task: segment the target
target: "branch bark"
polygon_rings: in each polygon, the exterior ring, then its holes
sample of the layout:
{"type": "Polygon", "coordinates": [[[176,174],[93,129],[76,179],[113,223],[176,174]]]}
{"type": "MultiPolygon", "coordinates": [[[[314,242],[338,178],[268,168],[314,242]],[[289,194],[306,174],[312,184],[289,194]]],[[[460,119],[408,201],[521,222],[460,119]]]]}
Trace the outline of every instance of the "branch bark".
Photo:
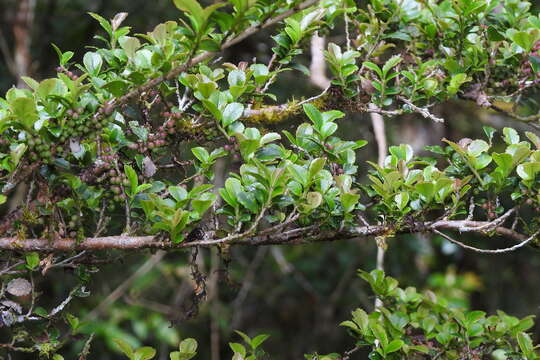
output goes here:
{"type": "Polygon", "coordinates": [[[148,248],[161,249],[175,249],[190,248],[198,246],[207,247],[223,244],[249,246],[278,245],[298,245],[319,242],[327,242],[382,235],[388,235],[406,233],[434,233],[441,230],[449,230],[461,233],[474,233],[484,235],[493,233],[517,242],[527,241],[531,236],[519,233],[507,227],[499,226],[492,228],[493,222],[466,220],[440,220],[431,222],[417,223],[398,229],[394,229],[390,226],[372,225],[351,228],[340,231],[320,231],[317,226],[313,226],[282,231],[271,231],[263,230],[260,235],[231,236],[223,238],[217,238],[214,232],[208,232],[208,239],[205,240],[175,244],[156,236],[114,236],[87,238],[82,241],[66,238],[54,240],[42,239],[32,239],[0,238],[0,250],[27,252],[33,251],[48,252],[57,252],[89,250],[95,251],[112,249],[127,250],[135,250],[148,248]]]}

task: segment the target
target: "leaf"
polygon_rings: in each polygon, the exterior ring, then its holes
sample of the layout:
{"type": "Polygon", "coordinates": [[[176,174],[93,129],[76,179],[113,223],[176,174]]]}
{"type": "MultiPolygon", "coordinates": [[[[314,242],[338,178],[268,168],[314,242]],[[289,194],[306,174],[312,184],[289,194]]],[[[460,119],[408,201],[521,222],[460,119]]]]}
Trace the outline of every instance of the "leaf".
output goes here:
{"type": "Polygon", "coordinates": [[[98,21],[100,24],[106,31],[111,37],[113,32],[111,24],[105,19],[99,15],[95,13],[89,12],[88,14],[98,21]]]}
{"type": "Polygon", "coordinates": [[[194,147],[196,148],[192,148],[191,150],[194,155],[201,163],[205,164],[209,163],[210,159],[210,155],[206,149],[202,147],[194,147]]]}
{"type": "Polygon", "coordinates": [[[28,130],[32,130],[34,123],[39,119],[35,103],[33,99],[26,97],[19,97],[14,100],[11,104],[13,113],[17,118],[22,125],[28,130]]]}
{"type": "Polygon", "coordinates": [[[502,171],[503,175],[504,176],[510,175],[509,174],[513,168],[513,159],[511,155],[506,153],[498,154],[500,153],[492,153],[492,157],[495,162],[502,171]]]}
{"type": "Polygon", "coordinates": [[[168,190],[169,194],[173,197],[176,202],[180,202],[187,199],[188,195],[187,190],[180,186],[169,186],[168,190]]]}
{"type": "Polygon", "coordinates": [[[383,347],[386,347],[388,344],[388,338],[385,330],[382,326],[375,322],[370,322],[370,327],[372,331],[375,336],[380,342],[383,347]]]}
{"type": "Polygon", "coordinates": [[[241,356],[245,356],[246,352],[246,351],[245,347],[241,344],[237,343],[229,343],[229,347],[232,349],[235,354],[240,354],[241,356]]]}
{"type": "Polygon", "coordinates": [[[528,33],[524,31],[518,31],[512,34],[511,34],[510,38],[526,52],[526,53],[530,52],[531,49],[534,44],[535,39],[528,33]]]}
{"type": "Polygon", "coordinates": [[[39,264],[39,254],[36,252],[32,252],[27,254],[26,254],[25,258],[26,262],[26,267],[30,269],[31,270],[35,269],[39,264]]]}
{"type": "Polygon", "coordinates": [[[256,201],[255,196],[252,192],[240,192],[237,196],[238,201],[246,208],[249,210],[253,213],[257,213],[259,209],[256,201]]]}
{"type": "Polygon", "coordinates": [[[118,41],[121,47],[125,52],[127,57],[131,60],[135,55],[136,51],[142,46],[138,38],[126,36],[121,36],[118,41]]]}
{"type": "Polygon", "coordinates": [[[287,165],[287,169],[294,179],[304,186],[306,186],[308,182],[308,172],[306,169],[299,165],[293,164],[287,165]]]}
{"type": "Polygon", "coordinates": [[[125,81],[119,80],[114,80],[109,82],[102,86],[102,88],[106,90],[115,96],[119,97],[126,93],[126,91],[129,85],[129,83],[125,81]]]}
{"type": "Polygon", "coordinates": [[[384,77],[386,78],[389,71],[398,64],[402,61],[402,59],[400,55],[395,55],[388,60],[387,60],[383,67],[382,72],[384,77]]]}
{"type": "Polygon", "coordinates": [[[528,357],[528,356],[533,350],[533,345],[532,341],[530,337],[527,333],[523,332],[519,332],[516,336],[518,343],[519,346],[522,352],[528,357]]]}
{"type": "Polygon", "coordinates": [[[29,281],[23,278],[17,278],[13,279],[7,284],[6,291],[10,294],[17,297],[25,296],[29,294],[32,290],[32,286],[29,281]]]}
{"type": "Polygon", "coordinates": [[[316,208],[321,205],[322,201],[322,195],[318,192],[310,192],[306,194],[307,207],[303,210],[310,211],[316,208]]]}
{"type": "MultiPolygon", "coordinates": [[[[196,199],[191,202],[191,205],[194,211],[200,216],[201,216],[209,209],[213,202],[213,199],[196,199]]],[[[208,197],[215,197],[215,195],[211,194],[207,194],[211,196],[208,197]]]]}
{"type": "Polygon", "coordinates": [[[204,20],[204,14],[203,9],[199,3],[195,0],[173,0],[174,3],[176,7],[180,10],[188,13],[194,16],[197,20],[202,21],[204,20]]]}
{"type": "Polygon", "coordinates": [[[323,118],[321,113],[320,112],[314,105],[310,104],[304,104],[303,107],[304,111],[310,120],[313,122],[317,129],[321,128],[323,124],[323,118]]]}
{"type": "Polygon", "coordinates": [[[230,86],[243,86],[246,81],[246,77],[245,72],[241,70],[236,69],[231,71],[228,75],[227,81],[230,86]]]}
{"type": "Polygon", "coordinates": [[[222,114],[222,118],[223,124],[226,128],[228,126],[237,120],[241,117],[244,111],[244,107],[242,104],[234,102],[227,105],[224,110],[222,114]]]}
{"type": "Polygon", "coordinates": [[[264,145],[271,142],[282,139],[280,138],[282,137],[278,134],[276,133],[268,133],[261,137],[260,142],[261,145],[264,145]]]}
{"type": "Polygon", "coordinates": [[[326,158],[319,158],[312,160],[309,166],[309,178],[312,179],[323,169],[326,162],[326,158]]]}
{"type": "Polygon", "coordinates": [[[37,90],[39,83],[35,80],[29,77],[25,76],[21,76],[21,78],[28,86],[30,88],[33,90],[37,90]]]}
{"type": "Polygon", "coordinates": [[[353,211],[360,198],[360,196],[361,195],[348,192],[346,193],[341,194],[340,199],[341,202],[345,213],[349,213],[353,211]]]}
{"type": "Polygon", "coordinates": [[[197,342],[195,339],[191,338],[187,338],[182,341],[179,346],[179,351],[182,353],[195,354],[197,350],[198,346],[197,342]]]}
{"type": "Polygon", "coordinates": [[[473,140],[469,145],[467,151],[469,155],[476,158],[480,156],[483,153],[489,150],[489,144],[483,140],[473,140]]]}
{"type": "Polygon", "coordinates": [[[130,190],[130,195],[133,196],[136,194],[136,190],[138,186],[138,179],[137,175],[135,171],[131,166],[126,164],[125,166],[124,164],[124,171],[127,177],[130,182],[131,192],[130,190]]]}
{"type": "Polygon", "coordinates": [[[251,345],[253,349],[257,349],[261,344],[269,338],[269,335],[265,334],[261,334],[257,336],[251,341],[251,345]]]}
{"type": "Polygon", "coordinates": [[[139,68],[144,69],[151,69],[152,67],[152,57],[154,53],[147,49],[141,49],[136,52],[134,57],[133,60],[134,65],[139,68]]]}
{"type": "Polygon", "coordinates": [[[241,331],[237,330],[235,330],[236,333],[241,336],[245,343],[247,344],[251,344],[251,338],[246,334],[241,331]]]}
{"type": "Polygon", "coordinates": [[[387,354],[395,352],[401,349],[404,344],[403,340],[395,339],[391,341],[384,349],[387,354]]]}
{"type": "Polygon", "coordinates": [[[399,210],[403,210],[407,205],[409,201],[409,194],[406,192],[402,192],[396,195],[395,195],[394,199],[399,209],[399,210]]]}
{"type": "Polygon", "coordinates": [[[128,358],[133,360],[134,359],[134,355],[133,348],[125,341],[119,338],[113,338],[113,341],[119,348],[128,358]]]}
{"type": "Polygon", "coordinates": [[[37,93],[41,99],[45,99],[49,96],[54,96],[52,95],[61,96],[65,96],[68,91],[67,87],[64,82],[60,80],[55,78],[50,78],[52,79],[47,79],[42,81],[39,85],[37,89],[37,93]]]}
{"type": "Polygon", "coordinates": [[[382,70],[374,63],[367,61],[363,63],[363,66],[375,72],[381,79],[384,78],[382,70]]]}
{"type": "Polygon", "coordinates": [[[320,135],[321,133],[322,137],[326,139],[328,137],[334,133],[338,128],[337,124],[332,122],[327,122],[323,124],[320,130],[320,135]]]}
{"type": "Polygon", "coordinates": [[[506,127],[503,130],[504,138],[505,142],[510,145],[511,144],[515,144],[519,143],[520,139],[520,137],[516,130],[512,128],[506,127]]]}
{"type": "Polygon", "coordinates": [[[526,135],[529,139],[537,148],[538,149],[540,149],[540,137],[535,134],[531,132],[525,132],[526,135]]]}
{"type": "Polygon", "coordinates": [[[99,73],[101,69],[103,62],[102,56],[95,52],[88,52],[84,55],[83,59],[83,63],[85,67],[89,74],[93,76],[97,76],[99,73]]]}
{"type": "Polygon", "coordinates": [[[528,162],[530,163],[525,163],[518,165],[516,170],[518,175],[523,179],[523,180],[528,181],[534,180],[536,176],[540,171],[540,162],[528,162]]]}
{"type": "Polygon", "coordinates": [[[151,177],[157,172],[157,168],[150,157],[146,155],[143,159],[142,163],[143,167],[143,173],[145,177],[151,177]]]}
{"type": "Polygon", "coordinates": [[[447,85],[447,90],[450,95],[456,95],[459,90],[461,86],[462,85],[470,80],[466,74],[464,73],[461,73],[453,75],[448,86],[447,85]]]}
{"type": "Polygon", "coordinates": [[[155,357],[156,353],[156,349],[149,347],[144,347],[137,349],[134,355],[133,359],[136,360],[149,360],[155,357]]]}

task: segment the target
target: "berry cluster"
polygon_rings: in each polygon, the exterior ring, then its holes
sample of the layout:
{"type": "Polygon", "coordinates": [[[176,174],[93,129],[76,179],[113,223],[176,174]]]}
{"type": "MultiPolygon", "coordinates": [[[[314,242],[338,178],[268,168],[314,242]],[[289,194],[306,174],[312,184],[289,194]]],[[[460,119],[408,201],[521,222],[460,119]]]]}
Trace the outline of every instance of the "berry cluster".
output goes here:
{"type": "Polygon", "coordinates": [[[94,169],[95,176],[97,177],[96,182],[102,184],[108,184],[112,185],[110,188],[112,198],[116,203],[124,200],[126,196],[122,190],[122,186],[129,186],[129,181],[127,177],[124,173],[119,173],[114,165],[118,160],[118,155],[113,153],[103,155],[97,159],[95,168],[94,169]]]}
{"type": "Polygon", "coordinates": [[[156,149],[167,145],[167,136],[175,133],[175,125],[174,121],[170,120],[163,125],[159,127],[157,133],[150,133],[148,136],[147,141],[138,140],[137,142],[133,142],[128,145],[129,149],[137,151],[140,153],[144,153],[150,150],[156,149]]]}
{"type": "Polygon", "coordinates": [[[223,146],[224,150],[229,152],[233,154],[233,159],[237,161],[240,160],[239,149],[239,145],[236,138],[235,137],[231,137],[229,140],[231,144],[227,144],[223,146]]]}
{"type": "Polygon", "coordinates": [[[75,74],[71,71],[67,70],[65,67],[61,66],[60,66],[56,68],[56,71],[59,73],[63,73],[69,77],[70,79],[74,81],[78,79],[79,77],[79,76],[75,74]]]}
{"type": "MultiPolygon", "coordinates": [[[[47,139],[39,134],[29,135],[26,141],[29,151],[29,157],[31,161],[36,161],[40,160],[47,164],[51,163],[53,161],[53,157],[56,153],[58,149],[51,146],[52,145],[45,140],[47,139]]],[[[62,151],[62,147],[57,147],[62,151]]]]}

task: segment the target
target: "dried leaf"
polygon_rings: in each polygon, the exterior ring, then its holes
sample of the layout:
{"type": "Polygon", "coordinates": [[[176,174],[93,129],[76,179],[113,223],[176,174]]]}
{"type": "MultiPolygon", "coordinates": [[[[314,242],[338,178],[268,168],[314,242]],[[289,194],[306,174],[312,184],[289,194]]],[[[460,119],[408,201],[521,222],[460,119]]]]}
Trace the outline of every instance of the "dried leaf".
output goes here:
{"type": "Polygon", "coordinates": [[[157,169],[156,165],[153,162],[150,157],[146,156],[143,160],[142,162],[143,166],[143,172],[145,177],[151,177],[156,173],[157,169]]]}
{"type": "Polygon", "coordinates": [[[7,287],[6,291],[12,295],[19,297],[20,296],[25,296],[31,293],[32,287],[30,283],[30,282],[23,278],[17,278],[10,281],[7,286],[7,287]]]}
{"type": "Polygon", "coordinates": [[[128,13],[126,12],[123,12],[116,14],[114,18],[112,19],[111,23],[113,31],[117,30],[121,24],[126,18],[128,15],[128,13]]]}

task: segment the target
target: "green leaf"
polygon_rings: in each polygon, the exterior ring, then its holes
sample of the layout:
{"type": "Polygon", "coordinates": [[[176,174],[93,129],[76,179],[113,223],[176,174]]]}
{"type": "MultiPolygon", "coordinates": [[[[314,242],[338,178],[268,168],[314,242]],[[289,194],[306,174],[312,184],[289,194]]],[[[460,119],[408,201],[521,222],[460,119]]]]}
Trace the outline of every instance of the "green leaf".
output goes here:
{"type": "Polygon", "coordinates": [[[7,196],[3,195],[0,194],[0,205],[1,205],[7,202],[7,196]]]}
{"type": "Polygon", "coordinates": [[[197,350],[198,346],[197,342],[195,339],[191,338],[187,338],[182,341],[179,346],[179,351],[182,353],[195,354],[197,350]]]}
{"type": "Polygon", "coordinates": [[[49,96],[65,96],[68,91],[68,89],[64,82],[60,80],[55,78],[50,78],[52,79],[47,79],[42,81],[39,85],[37,89],[37,93],[41,99],[45,99],[49,96]]]}
{"type": "Polygon", "coordinates": [[[495,162],[502,171],[503,175],[504,176],[510,175],[509,174],[513,168],[513,159],[511,155],[506,153],[498,154],[500,153],[492,153],[492,157],[495,162]]]}
{"type": "Polygon", "coordinates": [[[88,52],[84,55],[83,60],[83,62],[85,67],[89,74],[93,76],[97,76],[100,72],[103,62],[102,56],[95,52],[88,52]]]}
{"type": "Polygon", "coordinates": [[[483,140],[473,140],[469,145],[467,151],[470,156],[474,157],[478,157],[483,153],[489,150],[489,144],[483,140]]]}
{"type": "MultiPolygon", "coordinates": [[[[213,203],[214,198],[210,199],[198,199],[191,201],[191,205],[194,211],[198,213],[199,216],[202,216],[210,207],[213,203]]],[[[213,197],[214,196],[216,196],[212,194],[207,194],[213,197]]]]}
{"type": "Polygon", "coordinates": [[[540,162],[528,162],[530,163],[525,163],[518,165],[516,170],[518,175],[523,179],[523,180],[528,181],[534,180],[536,176],[540,171],[540,162]]]}
{"type": "Polygon", "coordinates": [[[323,197],[322,196],[319,192],[308,192],[306,196],[307,206],[303,207],[305,211],[310,211],[316,208],[321,205],[323,197]]]}
{"type": "Polygon", "coordinates": [[[16,116],[18,120],[27,130],[31,131],[34,124],[39,118],[35,103],[33,99],[26,97],[17,97],[11,104],[14,115],[16,116]]]}
{"type": "Polygon", "coordinates": [[[27,268],[31,270],[35,269],[39,264],[40,262],[40,258],[38,253],[36,252],[30,252],[25,255],[26,265],[27,268]]]}
{"type": "Polygon", "coordinates": [[[133,359],[136,360],[149,360],[155,357],[156,353],[156,349],[149,347],[144,347],[140,348],[135,351],[133,359]]]}
{"type": "Polygon", "coordinates": [[[400,55],[395,55],[388,60],[387,60],[383,67],[382,71],[383,77],[385,77],[386,78],[389,71],[398,64],[402,61],[402,59],[400,55]]]}
{"type": "Polygon", "coordinates": [[[311,179],[315,178],[324,167],[326,160],[325,158],[318,158],[311,161],[308,171],[309,171],[309,178],[311,179]]]}
{"type": "Polygon", "coordinates": [[[375,72],[381,79],[384,78],[383,72],[382,71],[379,67],[379,66],[372,62],[367,61],[363,63],[363,66],[375,72]]]}
{"type": "Polygon", "coordinates": [[[426,202],[426,203],[430,202],[435,192],[435,188],[434,184],[430,183],[419,183],[417,184],[416,184],[415,188],[418,193],[420,193],[422,200],[426,202]]]}
{"type": "Polygon", "coordinates": [[[383,348],[384,348],[389,345],[388,344],[388,338],[385,330],[382,326],[375,322],[370,322],[370,327],[372,331],[375,336],[380,342],[383,348]]]}
{"type": "Polygon", "coordinates": [[[406,192],[402,192],[396,195],[395,195],[394,199],[399,209],[399,210],[403,210],[407,205],[409,201],[409,194],[406,192]]]}
{"type": "Polygon", "coordinates": [[[33,90],[37,90],[39,83],[35,80],[29,77],[25,76],[21,76],[21,78],[28,86],[30,88],[33,90]]]}
{"type": "Polygon", "coordinates": [[[125,166],[124,164],[124,171],[127,177],[130,182],[130,195],[133,196],[136,194],[136,190],[138,186],[138,177],[135,171],[131,166],[126,164],[125,166]]]}
{"type": "Polygon", "coordinates": [[[134,360],[134,355],[133,348],[125,341],[119,338],[113,338],[113,341],[119,348],[129,359],[134,360]]]}
{"type": "Polygon", "coordinates": [[[210,157],[210,155],[206,149],[202,147],[194,147],[196,148],[192,148],[191,150],[194,155],[201,163],[205,164],[209,163],[210,157]]]}
{"type": "Polygon", "coordinates": [[[100,24],[106,31],[109,35],[110,36],[112,36],[113,30],[111,24],[105,19],[99,15],[95,13],[89,12],[88,14],[98,21],[100,24]]]}
{"type": "Polygon", "coordinates": [[[253,213],[257,213],[259,210],[258,204],[257,204],[255,196],[252,192],[241,192],[237,194],[237,198],[238,200],[242,205],[253,213]]]}
{"type": "Polygon", "coordinates": [[[245,72],[241,70],[236,69],[231,71],[228,75],[227,80],[229,85],[232,86],[241,86],[245,84],[246,80],[246,76],[245,72]]]}
{"type": "Polygon", "coordinates": [[[488,126],[483,126],[483,130],[487,137],[490,144],[491,145],[493,137],[497,130],[492,127],[488,126]]]}
{"type": "Polygon", "coordinates": [[[449,95],[456,95],[459,90],[461,86],[462,85],[470,80],[466,74],[464,73],[458,73],[460,74],[453,75],[447,88],[449,95]]]}
{"type": "Polygon", "coordinates": [[[535,145],[537,149],[540,149],[540,137],[535,134],[531,132],[525,132],[526,135],[531,142],[535,145]]]}
{"type": "Polygon", "coordinates": [[[404,344],[404,342],[403,341],[398,339],[393,339],[384,349],[385,353],[387,354],[395,352],[400,350],[404,344]]]}
{"type": "Polygon", "coordinates": [[[512,128],[506,127],[503,130],[504,138],[505,142],[510,145],[511,144],[515,144],[519,143],[520,139],[520,137],[516,130],[512,128]]]}
{"type": "Polygon", "coordinates": [[[530,52],[533,46],[536,39],[530,34],[524,31],[518,31],[512,34],[511,34],[510,38],[526,52],[526,53],[530,52]]]}
{"type": "Polygon", "coordinates": [[[227,105],[224,110],[222,114],[222,118],[223,124],[225,127],[231,124],[237,120],[241,117],[244,111],[244,107],[242,104],[234,102],[227,105]]]}
{"type": "Polygon", "coordinates": [[[287,169],[293,178],[301,184],[305,186],[307,185],[308,181],[308,171],[303,167],[299,165],[293,164],[287,165],[287,169]]]}
{"type": "Polygon", "coordinates": [[[185,200],[189,197],[188,196],[187,190],[180,186],[169,186],[168,191],[171,196],[178,202],[185,200]]]}
{"type": "Polygon", "coordinates": [[[341,202],[345,213],[349,213],[353,211],[360,198],[360,196],[361,195],[348,192],[346,193],[341,194],[340,199],[341,202]]]}
{"type": "Polygon", "coordinates": [[[261,137],[260,142],[261,145],[264,145],[271,142],[282,139],[280,138],[282,137],[278,134],[276,133],[268,133],[261,137]]]}
{"type": "Polygon", "coordinates": [[[313,122],[317,129],[321,128],[323,124],[323,118],[321,113],[314,105],[310,104],[304,104],[303,107],[304,112],[305,112],[309,119],[313,122]]]}
{"type": "Polygon", "coordinates": [[[261,334],[252,339],[251,343],[252,349],[256,349],[265,341],[269,338],[269,335],[265,334],[261,334]]]}
{"type": "Polygon", "coordinates": [[[197,0],[173,0],[174,3],[176,7],[180,10],[188,13],[194,16],[194,18],[198,20],[199,21],[204,21],[205,17],[203,9],[197,0]]]}
{"type": "Polygon", "coordinates": [[[134,58],[136,51],[142,46],[138,38],[126,36],[123,36],[118,39],[121,48],[125,51],[126,55],[130,60],[134,58]]]}
{"type": "Polygon", "coordinates": [[[245,347],[241,344],[237,343],[229,343],[230,348],[232,349],[235,354],[239,354],[245,357],[246,351],[245,347]]]}
{"type": "Polygon", "coordinates": [[[533,352],[533,350],[534,350],[532,341],[530,337],[527,333],[523,332],[519,332],[516,337],[518,342],[518,344],[522,352],[529,358],[529,354],[533,352]]]}

